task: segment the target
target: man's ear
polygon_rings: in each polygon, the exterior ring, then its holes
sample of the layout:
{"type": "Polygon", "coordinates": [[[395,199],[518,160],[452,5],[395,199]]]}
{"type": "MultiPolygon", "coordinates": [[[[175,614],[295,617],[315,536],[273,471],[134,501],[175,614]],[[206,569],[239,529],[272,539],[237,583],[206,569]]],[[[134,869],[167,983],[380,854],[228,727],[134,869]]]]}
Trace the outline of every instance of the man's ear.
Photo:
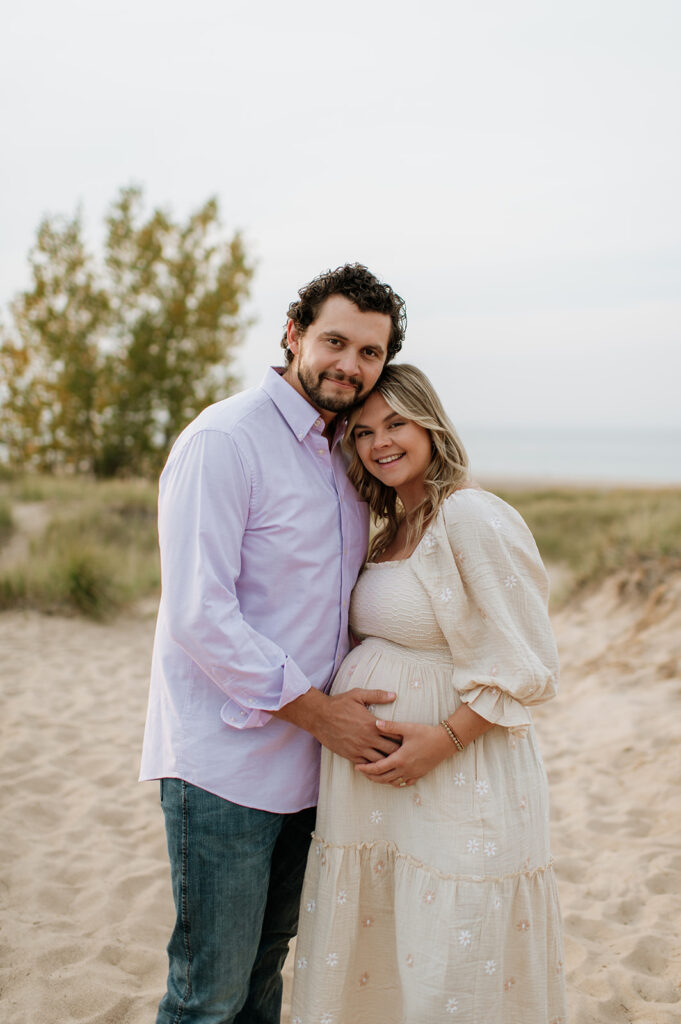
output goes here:
{"type": "Polygon", "coordinates": [[[287,324],[287,339],[288,347],[293,354],[295,356],[299,354],[300,344],[300,338],[299,333],[294,323],[291,319],[288,319],[287,324]]]}

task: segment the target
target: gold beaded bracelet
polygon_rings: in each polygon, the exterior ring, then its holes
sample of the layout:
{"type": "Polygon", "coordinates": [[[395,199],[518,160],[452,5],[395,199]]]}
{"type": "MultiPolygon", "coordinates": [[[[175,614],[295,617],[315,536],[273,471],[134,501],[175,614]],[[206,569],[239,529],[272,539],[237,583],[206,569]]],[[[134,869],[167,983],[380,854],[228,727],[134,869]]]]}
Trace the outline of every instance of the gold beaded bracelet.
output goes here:
{"type": "Polygon", "coordinates": [[[447,719],[442,719],[440,723],[446,731],[449,737],[455,745],[458,751],[464,751],[464,746],[458,737],[451,728],[447,719]]]}

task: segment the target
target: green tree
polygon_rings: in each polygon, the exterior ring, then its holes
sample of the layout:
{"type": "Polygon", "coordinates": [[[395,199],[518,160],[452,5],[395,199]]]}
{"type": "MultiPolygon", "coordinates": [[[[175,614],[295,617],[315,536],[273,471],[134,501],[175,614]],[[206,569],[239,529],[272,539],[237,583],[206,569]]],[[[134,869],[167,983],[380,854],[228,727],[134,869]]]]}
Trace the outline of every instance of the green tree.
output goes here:
{"type": "Polygon", "coordinates": [[[96,279],[90,257],[83,244],[80,214],[71,219],[57,218],[43,220],[38,229],[36,242],[28,255],[33,287],[17,296],[11,307],[15,331],[4,330],[0,350],[0,379],[5,393],[0,418],[2,437],[12,460],[51,469],[64,464],[83,470],[91,469],[98,431],[97,414],[99,379],[102,368],[100,345],[109,320],[110,306],[108,296],[96,279]]]}
{"type": "Polygon", "coordinates": [[[158,470],[174,437],[203,406],[229,394],[236,384],[230,365],[246,324],[239,314],[252,274],[240,234],[224,240],[216,199],[209,200],[184,223],[175,222],[167,212],[157,209],[145,217],[141,189],[124,187],[108,212],[103,255],[98,262],[85,249],[80,218],[44,220],[30,255],[32,286],[12,303],[14,330],[5,332],[0,347],[0,388],[4,397],[0,423],[7,456],[14,462],[30,463],[44,469],[64,467],[109,476],[120,473],[152,473],[158,470]]]}

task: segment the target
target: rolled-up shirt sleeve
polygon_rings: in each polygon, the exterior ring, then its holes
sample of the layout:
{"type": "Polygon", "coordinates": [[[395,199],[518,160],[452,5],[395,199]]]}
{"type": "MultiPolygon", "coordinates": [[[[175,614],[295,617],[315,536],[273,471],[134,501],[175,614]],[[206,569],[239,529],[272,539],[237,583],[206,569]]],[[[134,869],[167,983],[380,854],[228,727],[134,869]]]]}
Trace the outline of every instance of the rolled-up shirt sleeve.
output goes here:
{"type": "Polygon", "coordinates": [[[236,729],[264,726],[273,712],[305,693],[312,685],[304,673],[277,643],[258,632],[244,619],[238,597],[238,582],[241,571],[242,541],[248,523],[251,489],[250,473],[229,433],[209,429],[197,432],[174,452],[161,477],[159,496],[159,539],[161,554],[163,600],[169,637],[185,651],[194,665],[226,694],[220,717],[236,729]]]}

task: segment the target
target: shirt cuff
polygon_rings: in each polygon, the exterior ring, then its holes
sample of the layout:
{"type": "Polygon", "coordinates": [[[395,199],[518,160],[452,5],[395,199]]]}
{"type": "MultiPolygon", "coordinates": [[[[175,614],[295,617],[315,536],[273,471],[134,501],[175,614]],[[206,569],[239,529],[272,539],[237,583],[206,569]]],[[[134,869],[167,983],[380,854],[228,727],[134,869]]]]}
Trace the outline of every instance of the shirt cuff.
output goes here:
{"type": "Polygon", "coordinates": [[[309,680],[292,659],[287,656],[284,660],[282,686],[278,701],[275,705],[262,696],[246,696],[240,701],[230,696],[221,707],[221,718],[229,727],[240,729],[263,727],[272,717],[271,712],[277,710],[306,693],[311,687],[309,680]]]}

